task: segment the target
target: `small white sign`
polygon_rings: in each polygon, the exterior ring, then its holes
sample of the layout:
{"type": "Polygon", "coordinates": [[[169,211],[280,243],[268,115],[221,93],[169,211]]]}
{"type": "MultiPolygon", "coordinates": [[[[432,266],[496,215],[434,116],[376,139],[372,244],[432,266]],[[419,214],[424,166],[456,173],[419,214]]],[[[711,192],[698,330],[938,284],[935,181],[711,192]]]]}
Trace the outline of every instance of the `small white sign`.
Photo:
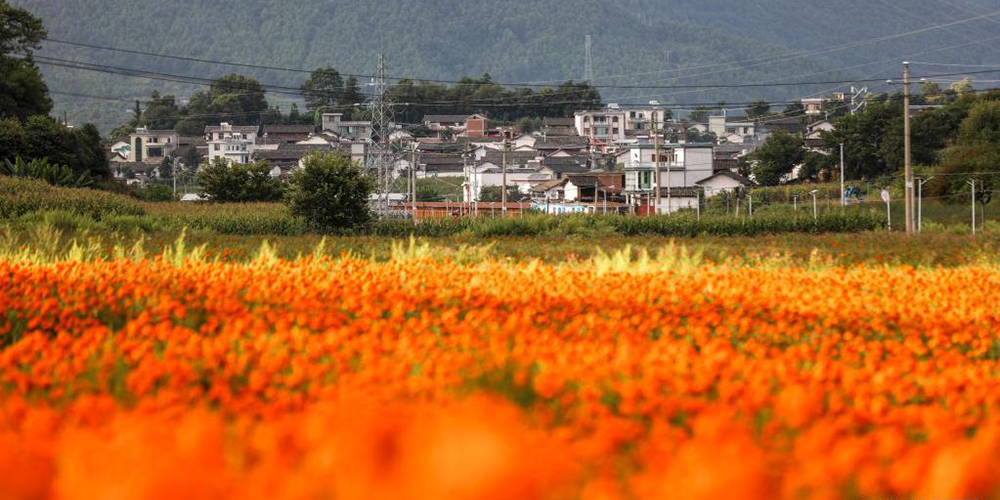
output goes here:
{"type": "Polygon", "coordinates": [[[883,189],[881,192],[881,197],[884,202],[889,203],[891,199],[890,194],[888,189],[883,189]]]}
{"type": "Polygon", "coordinates": [[[914,184],[911,180],[911,182],[906,182],[906,188],[910,189],[914,188],[914,184]]]}

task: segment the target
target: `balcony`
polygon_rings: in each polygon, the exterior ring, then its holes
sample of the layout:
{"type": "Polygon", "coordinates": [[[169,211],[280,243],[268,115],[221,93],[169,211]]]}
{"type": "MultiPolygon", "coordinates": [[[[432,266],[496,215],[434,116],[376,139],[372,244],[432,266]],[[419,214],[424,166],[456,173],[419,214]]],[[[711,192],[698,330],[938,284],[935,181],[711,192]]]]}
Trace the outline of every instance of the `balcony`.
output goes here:
{"type": "MultiPolygon", "coordinates": [[[[631,170],[636,171],[646,171],[655,170],[656,166],[656,162],[632,162],[630,161],[625,163],[624,169],[627,171],[631,170]]],[[[684,163],[675,161],[673,162],[669,162],[661,161],[659,165],[661,169],[672,168],[670,169],[679,171],[686,169],[684,163]]]]}

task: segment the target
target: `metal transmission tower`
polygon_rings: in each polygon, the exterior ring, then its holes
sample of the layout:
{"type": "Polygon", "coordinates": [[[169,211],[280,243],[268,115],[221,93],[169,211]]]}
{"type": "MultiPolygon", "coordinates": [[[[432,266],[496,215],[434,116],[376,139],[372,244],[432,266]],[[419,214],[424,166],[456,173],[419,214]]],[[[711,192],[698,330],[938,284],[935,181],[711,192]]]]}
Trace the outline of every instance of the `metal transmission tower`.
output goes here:
{"type": "Polygon", "coordinates": [[[376,72],[369,85],[373,88],[372,97],[368,105],[372,130],[371,140],[366,165],[368,173],[374,175],[376,180],[375,194],[372,201],[374,212],[381,214],[388,214],[390,210],[390,197],[391,187],[394,180],[394,156],[391,144],[391,138],[393,123],[393,115],[392,104],[388,91],[389,86],[386,77],[387,71],[384,53],[379,53],[376,72]]]}
{"type": "Polygon", "coordinates": [[[585,58],[584,81],[590,83],[594,81],[592,58],[592,35],[586,35],[585,42],[585,58]]]}
{"type": "Polygon", "coordinates": [[[868,92],[868,87],[856,88],[852,86],[850,91],[851,95],[850,100],[850,112],[852,115],[864,108],[867,102],[865,98],[868,92]]]}

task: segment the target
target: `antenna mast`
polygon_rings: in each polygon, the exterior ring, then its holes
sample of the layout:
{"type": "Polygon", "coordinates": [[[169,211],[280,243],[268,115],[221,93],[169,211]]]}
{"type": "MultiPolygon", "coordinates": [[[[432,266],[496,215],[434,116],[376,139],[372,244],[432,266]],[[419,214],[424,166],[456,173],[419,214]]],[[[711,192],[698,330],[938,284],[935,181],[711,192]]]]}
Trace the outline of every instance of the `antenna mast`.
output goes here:
{"type": "Polygon", "coordinates": [[[593,81],[594,77],[593,73],[592,54],[592,36],[588,34],[585,39],[585,58],[584,81],[589,83],[593,81]]]}

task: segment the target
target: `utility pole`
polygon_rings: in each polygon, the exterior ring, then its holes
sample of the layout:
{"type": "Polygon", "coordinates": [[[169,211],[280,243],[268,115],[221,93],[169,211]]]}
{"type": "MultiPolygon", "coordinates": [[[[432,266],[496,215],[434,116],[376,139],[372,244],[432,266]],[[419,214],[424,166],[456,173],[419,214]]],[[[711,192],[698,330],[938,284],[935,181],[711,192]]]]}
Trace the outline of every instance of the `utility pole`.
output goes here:
{"type": "Polygon", "coordinates": [[[842,206],[846,206],[845,178],[845,171],[844,148],[844,144],[840,142],[840,192],[841,202],[842,206]]]}
{"type": "Polygon", "coordinates": [[[414,142],[411,152],[411,161],[410,176],[411,180],[410,185],[410,192],[412,215],[412,217],[415,224],[417,221],[416,192],[416,187],[417,151],[417,144],[414,142]]]}
{"type": "Polygon", "coordinates": [[[917,200],[917,229],[916,227],[918,233],[922,232],[922,186],[935,177],[933,176],[925,179],[923,178],[917,178],[917,185],[918,189],[917,200]]]}
{"type": "Polygon", "coordinates": [[[976,201],[975,182],[976,184],[975,178],[966,182],[971,185],[971,197],[972,219],[972,234],[975,235],[976,233],[976,209],[975,205],[976,201]]]}
{"type": "Polygon", "coordinates": [[[507,153],[509,146],[508,137],[506,132],[504,132],[504,140],[502,158],[502,187],[501,191],[502,209],[502,215],[506,218],[507,212],[507,153]]]}
{"type": "MultiPolygon", "coordinates": [[[[655,110],[652,114],[653,122],[654,152],[654,159],[655,163],[654,170],[654,180],[653,185],[655,192],[655,205],[654,212],[658,214],[661,200],[660,181],[660,155],[658,118],[655,110]]],[[[670,194],[668,188],[668,204],[670,194]]]]}
{"type": "Polygon", "coordinates": [[[904,62],[903,67],[904,89],[904,152],[905,158],[904,162],[905,168],[905,198],[904,202],[905,206],[906,228],[907,234],[913,234],[914,230],[913,205],[914,185],[911,161],[911,140],[910,107],[909,68],[909,62],[904,62]]]}
{"type": "Polygon", "coordinates": [[[592,53],[592,36],[588,34],[585,38],[585,60],[584,81],[588,83],[593,83],[594,78],[593,74],[592,53]]]}

